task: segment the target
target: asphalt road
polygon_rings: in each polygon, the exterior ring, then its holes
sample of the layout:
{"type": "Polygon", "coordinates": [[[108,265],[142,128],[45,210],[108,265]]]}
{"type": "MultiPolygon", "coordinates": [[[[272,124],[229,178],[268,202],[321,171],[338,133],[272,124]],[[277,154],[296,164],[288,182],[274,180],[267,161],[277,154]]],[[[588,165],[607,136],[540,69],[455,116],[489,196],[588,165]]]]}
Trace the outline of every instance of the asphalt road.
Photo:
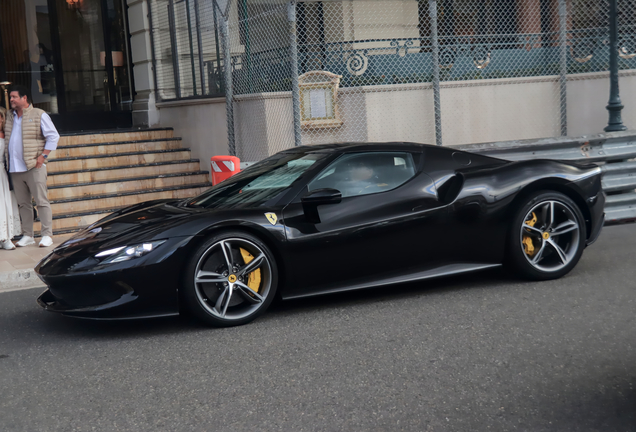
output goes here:
{"type": "Polygon", "coordinates": [[[522,282],[499,270],[444,280],[282,303],[251,325],[227,329],[206,329],[185,318],[108,323],[74,320],[41,311],[34,301],[41,288],[0,294],[0,430],[5,431],[431,431],[636,431],[636,224],[606,228],[596,244],[587,249],[575,271],[561,280],[537,283],[522,282]]]}

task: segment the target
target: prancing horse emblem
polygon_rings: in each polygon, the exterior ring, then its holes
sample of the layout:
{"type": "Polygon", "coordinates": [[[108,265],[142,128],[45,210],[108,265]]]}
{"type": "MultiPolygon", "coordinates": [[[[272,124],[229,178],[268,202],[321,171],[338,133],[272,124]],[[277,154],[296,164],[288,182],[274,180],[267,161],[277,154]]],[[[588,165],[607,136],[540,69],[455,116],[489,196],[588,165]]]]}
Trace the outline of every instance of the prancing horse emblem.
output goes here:
{"type": "Polygon", "coordinates": [[[277,216],[275,213],[271,213],[265,213],[265,215],[267,219],[272,225],[276,225],[277,221],[277,216]]]}

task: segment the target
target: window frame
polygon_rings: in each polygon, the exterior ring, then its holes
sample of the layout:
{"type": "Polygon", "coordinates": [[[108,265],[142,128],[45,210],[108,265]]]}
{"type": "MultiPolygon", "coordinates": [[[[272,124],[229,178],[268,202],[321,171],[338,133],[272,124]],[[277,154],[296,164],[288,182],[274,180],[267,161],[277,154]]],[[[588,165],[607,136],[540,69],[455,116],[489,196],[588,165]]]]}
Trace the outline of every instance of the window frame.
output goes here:
{"type": "MultiPolygon", "coordinates": [[[[389,192],[397,189],[407,184],[415,178],[421,170],[422,160],[422,154],[406,150],[377,150],[375,151],[365,151],[347,152],[340,155],[331,161],[314,176],[307,184],[305,188],[307,192],[324,188],[331,188],[337,190],[343,193],[342,198],[344,199],[360,197],[374,195],[389,192]],[[346,195],[340,190],[334,187],[324,186],[316,188],[312,188],[312,184],[316,182],[327,172],[345,159],[352,156],[367,155],[373,154],[394,155],[394,157],[400,157],[402,155],[410,158],[412,171],[411,175],[405,180],[389,189],[373,192],[351,195],[346,195]]],[[[405,161],[408,169],[408,160],[405,161]]]]}

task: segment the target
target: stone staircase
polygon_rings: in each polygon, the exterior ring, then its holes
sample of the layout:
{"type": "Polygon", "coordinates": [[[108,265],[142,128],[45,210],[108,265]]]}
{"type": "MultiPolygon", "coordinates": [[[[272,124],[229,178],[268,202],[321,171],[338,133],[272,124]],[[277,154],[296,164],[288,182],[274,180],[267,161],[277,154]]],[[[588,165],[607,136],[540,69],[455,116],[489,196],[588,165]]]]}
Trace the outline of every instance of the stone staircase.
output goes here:
{"type": "MultiPolygon", "coordinates": [[[[191,158],[191,150],[182,146],[181,138],[175,138],[171,128],[99,133],[62,135],[56,151],[52,153],[47,163],[49,199],[52,207],[54,235],[76,231],[95,222],[118,209],[148,200],[170,198],[184,198],[198,195],[211,186],[208,172],[200,169],[199,160],[191,158]]],[[[37,220],[34,227],[36,232],[40,230],[40,224],[37,220]]]]}

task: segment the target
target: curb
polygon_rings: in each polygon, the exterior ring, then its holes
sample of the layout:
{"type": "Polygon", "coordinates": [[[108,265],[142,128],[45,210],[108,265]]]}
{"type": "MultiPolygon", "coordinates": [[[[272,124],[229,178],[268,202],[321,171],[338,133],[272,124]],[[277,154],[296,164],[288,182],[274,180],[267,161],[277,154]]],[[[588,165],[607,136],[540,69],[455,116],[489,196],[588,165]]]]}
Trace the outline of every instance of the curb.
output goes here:
{"type": "Polygon", "coordinates": [[[17,270],[10,272],[0,273],[0,293],[5,292],[38,287],[44,285],[33,269],[27,269],[25,270],[17,270]]]}

